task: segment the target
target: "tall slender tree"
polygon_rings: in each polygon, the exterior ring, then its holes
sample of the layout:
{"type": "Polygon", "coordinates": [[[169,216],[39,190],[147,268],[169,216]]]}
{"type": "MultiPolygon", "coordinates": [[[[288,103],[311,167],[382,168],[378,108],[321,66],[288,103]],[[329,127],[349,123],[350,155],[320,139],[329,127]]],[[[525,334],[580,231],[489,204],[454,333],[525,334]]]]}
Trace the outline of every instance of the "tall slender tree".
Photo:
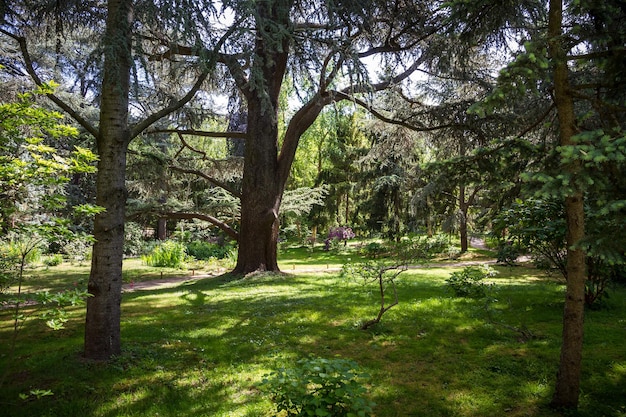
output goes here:
{"type": "MultiPolygon", "coordinates": [[[[586,172],[600,162],[622,160],[626,110],[623,104],[626,90],[624,67],[626,60],[624,23],[626,19],[626,5],[620,1],[595,2],[589,1],[564,2],[560,0],[551,0],[547,3],[519,2],[510,8],[504,3],[502,13],[495,19],[483,11],[489,7],[486,2],[467,3],[455,2],[452,9],[457,8],[454,16],[462,23],[460,27],[462,34],[469,34],[467,23],[471,21],[488,30],[483,32],[485,37],[521,33],[507,28],[501,20],[522,20],[517,28],[525,28],[524,36],[518,37],[523,43],[514,60],[500,73],[499,86],[490,97],[488,106],[505,105],[503,99],[523,95],[542,95],[553,102],[545,115],[555,111],[556,117],[552,136],[557,142],[545,148],[549,153],[542,171],[544,186],[541,192],[564,200],[567,229],[567,286],[563,319],[563,334],[559,369],[552,404],[558,407],[576,408],[579,400],[582,358],[586,269],[585,252],[594,249],[586,235],[584,207],[590,184],[594,183],[593,177],[586,172]],[[527,19],[536,13],[541,19],[527,19]]],[[[606,216],[615,216],[624,200],[607,204],[601,211],[606,216]]],[[[523,133],[529,133],[537,128],[538,122],[531,124],[523,133]]]]}
{"type": "MultiPolygon", "coordinates": [[[[105,360],[121,352],[120,325],[123,246],[126,198],[126,154],[129,142],[154,123],[178,110],[191,100],[208,76],[208,69],[197,70],[195,81],[182,98],[170,98],[169,103],[157,110],[145,113],[133,124],[129,113],[131,74],[136,74],[138,55],[144,52],[132,42],[138,39],[136,32],[137,25],[135,2],[128,0],[110,0],[105,4],[98,2],[74,3],[59,2],[50,8],[7,1],[0,26],[0,34],[14,41],[21,59],[20,70],[29,75],[35,84],[43,85],[44,79],[54,76],[65,78],[71,91],[72,83],[91,77],[103,80],[90,91],[94,98],[92,105],[99,106],[99,118],[92,120],[66,96],[60,93],[48,93],[48,98],[69,115],[87,132],[95,138],[99,159],[96,183],[96,203],[106,210],[95,218],[94,230],[95,241],[88,290],[91,295],[87,305],[84,354],[88,359],[105,360]],[[67,31],[67,41],[71,43],[73,35],[88,33],[97,38],[101,36],[101,43],[88,43],[88,56],[101,51],[103,55],[102,65],[93,69],[102,76],[74,72],[80,65],[65,65],[64,60],[72,58],[71,52],[63,50],[64,29],[67,31]],[[57,31],[56,57],[53,61],[53,68],[47,67],[50,51],[38,44],[39,31],[48,28],[51,22],[57,31]],[[74,26],[63,25],[71,21],[74,26]],[[53,70],[58,63],[60,70],[53,70]],[[36,54],[30,54],[33,49],[37,50],[36,54]]],[[[152,3],[152,12],[166,5],[152,3]]],[[[152,87],[158,86],[158,76],[152,78],[152,87]]],[[[85,58],[78,55],[77,60],[85,58]]]]}

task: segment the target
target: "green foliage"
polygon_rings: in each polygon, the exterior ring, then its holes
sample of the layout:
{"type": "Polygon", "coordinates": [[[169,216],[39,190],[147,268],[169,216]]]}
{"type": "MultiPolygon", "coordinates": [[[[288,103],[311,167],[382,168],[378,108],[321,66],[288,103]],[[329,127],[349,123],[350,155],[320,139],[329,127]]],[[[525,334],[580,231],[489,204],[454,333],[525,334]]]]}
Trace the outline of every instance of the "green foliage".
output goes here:
{"type": "Polygon", "coordinates": [[[71,262],[77,262],[81,265],[85,260],[89,260],[91,256],[91,248],[93,243],[93,239],[90,235],[82,234],[76,234],[63,246],[63,250],[68,256],[71,262]]]}
{"type": "Polygon", "coordinates": [[[31,389],[28,394],[21,393],[19,396],[20,399],[25,401],[33,398],[38,400],[44,397],[54,395],[52,391],[51,390],[35,389],[31,389]]]}
{"type": "Polygon", "coordinates": [[[282,368],[266,376],[260,388],[269,393],[276,406],[278,413],[285,411],[287,416],[352,417],[363,417],[371,415],[372,409],[375,404],[366,398],[366,390],[363,385],[369,376],[361,370],[357,363],[353,361],[339,358],[332,359],[316,358],[298,360],[296,368],[282,368]]]}
{"type": "Polygon", "coordinates": [[[147,255],[142,256],[142,259],[148,266],[159,267],[182,268],[187,258],[186,248],[184,244],[171,240],[159,244],[147,255]]]}
{"type": "Polygon", "coordinates": [[[483,117],[504,107],[509,106],[513,98],[525,98],[529,95],[542,95],[541,87],[545,84],[544,80],[549,79],[548,74],[550,67],[547,51],[547,46],[545,40],[525,41],[523,47],[506,67],[500,70],[497,81],[497,86],[483,101],[475,103],[469,108],[468,112],[483,117]]]}
{"type": "Polygon", "coordinates": [[[436,255],[447,249],[447,242],[437,238],[423,236],[404,239],[391,245],[384,257],[373,260],[369,259],[362,262],[348,262],[342,266],[341,276],[359,281],[365,286],[376,284],[379,296],[379,310],[377,316],[360,324],[361,330],[365,330],[380,322],[384,314],[399,303],[398,294],[395,279],[408,269],[409,265],[426,261],[436,255]]]}
{"type": "Polygon", "coordinates": [[[367,257],[374,258],[380,255],[384,252],[384,248],[382,244],[379,242],[370,242],[366,244],[362,250],[363,254],[367,256],[367,257]]]}
{"type": "Polygon", "coordinates": [[[486,296],[487,285],[483,281],[485,278],[492,277],[498,272],[487,265],[482,265],[480,266],[466,266],[463,270],[452,273],[448,279],[446,279],[447,286],[453,291],[456,296],[460,297],[481,298],[486,296]]]}
{"type": "Polygon", "coordinates": [[[510,241],[507,242],[501,242],[498,247],[497,256],[497,263],[501,264],[510,265],[508,266],[514,265],[516,261],[520,254],[519,246],[510,241]]]}
{"type": "Polygon", "coordinates": [[[129,256],[135,257],[146,253],[144,251],[147,244],[144,238],[144,234],[143,227],[139,224],[135,222],[126,222],[124,232],[125,232],[124,247],[124,255],[129,256]]]}
{"type": "Polygon", "coordinates": [[[566,224],[565,224],[563,203],[555,198],[545,199],[528,198],[523,200],[518,199],[508,208],[502,210],[493,221],[493,235],[500,238],[499,247],[509,245],[513,248],[517,247],[521,250],[530,252],[536,257],[546,259],[565,276],[565,267],[566,263],[565,254],[565,238],[566,224]],[[508,234],[504,239],[503,236],[505,232],[508,234]]]}
{"type": "Polygon", "coordinates": [[[63,261],[63,256],[60,254],[54,254],[47,257],[43,260],[43,263],[47,266],[56,266],[60,265],[63,261]]]}
{"type": "Polygon", "coordinates": [[[194,258],[198,260],[208,260],[212,258],[219,259],[223,259],[230,256],[233,250],[233,246],[196,240],[186,244],[186,253],[194,258]]]}
{"type": "Polygon", "coordinates": [[[44,240],[37,237],[33,240],[31,239],[23,238],[18,234],[12,233],[7,236],[8,238],[1,246],[0,252],[4,254],[3,256],[7,257],[15,262],[23,261],[24,266],[33,265],[41,260],[41,247],[43,246],[44,240]]]}
{"type": "Polygon", "coordinates": [[[19,258],[16,254],[9,250],[9,245],[3,244],[0,247],[0,294],[4,293],[7,289],[16,283],[18,278],[18,262],[19,258]]]}

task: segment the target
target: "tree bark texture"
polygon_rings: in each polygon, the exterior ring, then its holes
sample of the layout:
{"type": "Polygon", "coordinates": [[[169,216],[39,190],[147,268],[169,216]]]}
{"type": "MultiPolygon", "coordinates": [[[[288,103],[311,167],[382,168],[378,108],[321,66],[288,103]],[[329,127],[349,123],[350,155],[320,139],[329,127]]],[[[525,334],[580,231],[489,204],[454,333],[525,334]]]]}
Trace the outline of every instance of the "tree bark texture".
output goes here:
{"type": "Polygon", "coordinates": [[[128,122],[128,103],[131,62],[131,48],[132,2],[128,0],[109,0],[104,43],[104,71],[99,133],[97,140],[99,159],[96,183],[96,204],[107,210],[95,217],[94,236],[96,241],[93,248],[91,271],[88,286],[89,297],[87,301],[87,308],[84,345],[84,354],[86,358],[96,360],[105,360],[121,352],[120,331],[122,268],[126,195],[125,181],[126,159],[126,150],[131,138],[128,122]]]}
{"type": "MultiPolygon", "coordinates": [[[[576,190],[573,195],[568,195],[565,199],[565,205],[567,228],[567,284],[563,320],[563,329],[560,361],[552,404],[561,408],[574,408],[578,407],[583,345],[585,273],[585,253],[576,245],[584,236],[584,202],[582,190],[576,190]]],[[[576,130],[576,123],[574,109],[574,102],[570,87],[567,63],[562,37],[562,17],[563,9],[562,0],[550,0],[549,19],[549,51],[554,67],[554,94],[559,122],[560,146],[571,146],[576,130]]],[[[569,173],[575,175],[578,169],[577,164],[572,164],[566,168],[569,173]]]]}
{"type": "Polygon", "coordinates": [[[241,200],[241,221],[240,225],[238,259],[234,272],[244,274],[256,271],[278,271],[277,248],[279,225],[278,215],[285,183],[281,180],[278,159],[278,102],[288,57],[288,41],[278,28],[285,28],[289,23],[290,1],[278,1],[258,2],[257,31],[264,35],[258,35],[255,47],[255,56],[250,77],[254,79],[254,88],[250,88],[250,82],[240,86],[248,103],[247,127],[241,200]]]}

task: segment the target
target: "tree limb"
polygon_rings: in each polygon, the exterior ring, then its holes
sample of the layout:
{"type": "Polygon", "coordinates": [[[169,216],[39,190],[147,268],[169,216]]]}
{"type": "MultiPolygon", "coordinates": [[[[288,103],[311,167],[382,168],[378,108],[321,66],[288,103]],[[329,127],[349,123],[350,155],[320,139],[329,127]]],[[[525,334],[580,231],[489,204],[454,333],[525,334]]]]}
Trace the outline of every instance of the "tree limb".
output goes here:
{"type": "MultiPolygon", "coordinates": [[[[16,35],[4,29],[0,28],[0,33],[4,34],[18,42],[25,66],[27,72],[38,87],[42,87],[44,83],[35,70],[32,59],[30,55],[26,41],[26,38],[16,35]]],[[[78,123],[82,127],[97,139],[99,136],[99,130],[92,124],[64,101],[53,93],[47,93],[46,96],[54,103],[64,111],[78,123]]]]}
{"type": "Polygon", "coordinates": [[[196,219],[205,221],[209,222],[217,227],[224,232],[235,241],[238,241],[239,233],[227,224],[220,220],[212,216],[204,214],[199,213],[179,212],[157,212],[158,216],[164,217],[168,219],[174,219],[191,220],[196,219]]]}
{"type": "Polygon", "coordinates": [[[218,132],[200,131],[192,129],[151,129],[151,130],[144,132],[148,134],[167,133],[198,136],[217,138],[224,138],[247,139],[247,132],[218,132]]]}
{"type": "Polygon", "coordinates": [[[151,125],[160,119],[179,109],[189,102],[200,88],[203,83],[209,75],[209,68],[203,70],[196,82],[183,98],[156,112],[147,117],[142,121],[138,123],[132,128],[130,138],[134,138],[140,134],[151,125]]]}
{"type": "Polygon", "coordinates": [[[223,189],[229,193],[233,196],[237,198],[241,198],[241,193],[237,190],[230,186],[228,184],[213,178],[199,170],[185,168],[173,165],[170,165],[169,168],[175,171],[182,173],[195,175],[200,177],[204,179],[214,185],[223,189]]]}

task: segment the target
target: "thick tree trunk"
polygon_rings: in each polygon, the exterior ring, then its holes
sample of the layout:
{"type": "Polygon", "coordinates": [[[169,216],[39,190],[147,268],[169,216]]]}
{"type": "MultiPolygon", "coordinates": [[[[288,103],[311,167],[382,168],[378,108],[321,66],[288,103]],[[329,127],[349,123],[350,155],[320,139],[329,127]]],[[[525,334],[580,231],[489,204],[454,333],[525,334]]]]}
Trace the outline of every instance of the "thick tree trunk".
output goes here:
{"type": "Polygon", "coordinates": [[[84,346],[84,354],[87,359],[105,360],[121,352],[120,333],[120,311],[122,279],[122,266],[126,194],[125,181],[126,151],[130,138],[128,122],[128,99],[131,59],[132,2],[128,0],[109,0],[105,39],[105,58],[99,133],[97,143],[99,158],[96,186],[96,204],[105,208],[105,212],[96,216],[94,227],[95,244],[93,250],[91,271],[88,286],[90,296],[87,301],[87,307],[84,346]]]}
{"type": "MultiPolygon", "coordinates": [[[[574,194],[566,197],[565,202],[567,226],[567,285],[563,319],[563,329],[560,362],[552,405],[564,408],[574,408],[578,407],[583,345],[585,270],[585,254],[577,245],[584,236],[584,204],[582,190],[577,190],[574,194]]],[[[573,98],[570,89],[566,56],[562,42],[562,0],[550,0],[549,21],[549,50],[554,66],[554,94],[559,120],[560,146],[571,146],[576,127],[573,98]]],[[[578,169],[577,164],[571,164],[567,169],[569,173],[575,175],[578,169]]]]}
{"type": "Polygon", "coordinates": [[[162,241],[167,239],[167,218],[162,217],[157,219],[157,239],[162,241]]]}
{"type": "Polygon", "coordinates": [[[278,214],[282,197],[283,189],[277,176],[277,145],[278,135],[277,112],[263,114],[260,103],[251,103],[249,107],[248,127],[250,134],[246,143],[244,171],[241,202],[241,220],[239,238],[238,262],[234,272],[244,274],[256,271],[278,271],[277,256],[277,245],[279,226],[278,214]]]}
{"type": "Polygon", "coordinates": [[[239,85],[248,103],[247,127],[241,200],[241,221],[240,226],[238,260],[234,272],[244,274],[256,271],[278,271],[277,248],[279,225],[278,215],[289,168],[285,173],[280,167],[278,149],[278,103],[289,52],[289,40],[280,28],[287,28],[290,24],[289,20],[290,0],[279,0],[272,2],[258,2],[256,23],[259,30],[255,47],[255,58],[250,72],[256,77],[253,89],[248,81],[239,85]]]}

